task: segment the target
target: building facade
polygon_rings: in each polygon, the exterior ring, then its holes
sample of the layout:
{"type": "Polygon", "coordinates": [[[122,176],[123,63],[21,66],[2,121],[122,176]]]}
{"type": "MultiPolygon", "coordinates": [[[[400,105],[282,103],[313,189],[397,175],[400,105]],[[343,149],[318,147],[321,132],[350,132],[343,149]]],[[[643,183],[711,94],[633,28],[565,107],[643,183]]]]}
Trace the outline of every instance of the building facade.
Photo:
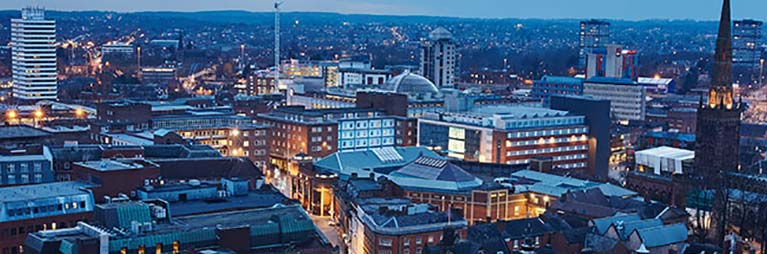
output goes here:
{"type": "Polygon", "coordinates": [[[475,108],[467,112],[449,112],[427,115],[418,119],[419,145],[441,151],[451,157],[469,161],[509,164],[524,164],[537,157],[552,157],[555,166],[566,169],[586,169],[588,158],[588,128],[582,115],[572,115],[565,111],[521,106],[484,106],[475,108]]]}
{"type": "Polygon", "coordinates": [[[13,97],[22,101],[32,103],[38,100],[57,100],[57,70],[56,47],[56,20],[45,19],[45,10],[37,7],[22,8],[22,18],[11,19],[12,68],[13,72],[13,97]]]}
{"type": "Polygon", "coordinates": [[[0,186],[4,186],[45,183],[54,181],[53,162],[53,158],[49,148],[45,146],[27,146],[29,147],[13,148],[9,149],[5,148],[0,149],[0,186]]]}
{"type": "Polygon", "coordinates": [[[624,79],[604,77],[594,77],[584,81],[584,90],[583,95],[590,96],[596,98],[609,100],[612,118],[620,121],[639,120],[644,120],[646,113],[646,88],[633,81],[628,79],[624,79]]]}

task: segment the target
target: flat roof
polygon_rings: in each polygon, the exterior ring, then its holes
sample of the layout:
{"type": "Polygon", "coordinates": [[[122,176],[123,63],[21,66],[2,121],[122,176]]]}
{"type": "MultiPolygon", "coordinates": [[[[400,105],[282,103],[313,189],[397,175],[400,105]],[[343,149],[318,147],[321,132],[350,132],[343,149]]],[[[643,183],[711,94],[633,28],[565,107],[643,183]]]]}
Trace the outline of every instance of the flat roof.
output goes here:
{"type": "Polygon", "coordinates": [[[665,146],[658,147],[637,151],[635,153],[636,155],[651,156],[661,158],[667,158],[680,160],[693,159],[695,155],[695,151],[677,148],[665,146]]]}
{"type": "Polygon", "coordinates": [[[170,212],[172,216],[184,216],[196,214],[203,214],[215,212],[243,210],[248,209],[272,207],[277,204],[281,204],[292,203],[289,199],[276,190],[258,190],[249,192],[245,196],[230,196],[225,198],[212,200],[198,200],[179,202],[174,202],[170,204],[170,212]]]}
{"type": "Polygon", "coordinates": [[[521,119],[525,118],[546,117],[564,116],[568,115],[568,111],[563,111],[540,107],[535,107],[519,105],[488,105],[486,106],[481,106],[472,108],[471,112],[475,114],[487,116],[501,115],[505,118],[512,118],[521,119]]]}
{"type": "Polygon", "coordinates": [[[58,182],[38,184],[6,187],[0,188],[0,202],[6,202],[29,201],[39,199],[89,194],[90,192],[84,188],[95,186],[84,182],[74,181],[69,181],[67,182],[58,182]]]}
{"type": "Polygon", "coordinates": [[[81,166],[99,171],[117,171],[122,170],[141,169],[146,168],[149,166],[159,167],[158,165],[152,162],[146,160],[140,159],[115,160],[111,159],[102,159],[100,160],[89,161],[81,162],[75,162],[75,164],[81,166]]]}
{"type": "Polygon", "coordinates": [[[149,234],[159,234],[193,230],[203,228],[237,227],[243,225],[253,225],[270,224],[275,223],[272,216],[279,216],[293,219],[294,220],[307,222],[313,226],[313,223],[306,212],[299,205],[292,205],[288,206],[254,209],[198,215],[175,217],[173,224],[156,224],[155,230],[149,234]]]}
{"type": "Polygon", "coordinates": [[[4,126],[0,127],[0,139],[28,138],[45,137],[50,135],[50,134],[41,130],[32,127],[20,125],[14,126],[4,126]]]}

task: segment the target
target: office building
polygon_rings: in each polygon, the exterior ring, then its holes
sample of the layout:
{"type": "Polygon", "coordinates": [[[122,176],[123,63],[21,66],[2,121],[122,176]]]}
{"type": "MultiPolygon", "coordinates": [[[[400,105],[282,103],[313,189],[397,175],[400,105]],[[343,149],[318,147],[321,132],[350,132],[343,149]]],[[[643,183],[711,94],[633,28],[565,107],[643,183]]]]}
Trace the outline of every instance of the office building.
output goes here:
{"type": "Polygon", "coordinates": [[[638,79],[638,58],[636,50],[628,50],[621,47],[623,46],[610,44],[603,47],[591,49],[587,56],[586,70],[585,75],[586,79],[589,79],[593,77],[602,77],[628,79],[635,81],[638,79]]]}
{"type": "Polygon", "coordinates": [[[464,112],[450,112],[427,114],[419,118],[418,125],[419,134],[418,144],[443,152],[448,156],[464,160],[491,163],[514,164],[527,164],[532,158],[551,157],[555,166],[564,169],[585,169],[588,161],[588,127],[585,123],[585,117],[564,111],[524,106],[490,105],[492,106],[480,106],[464,112]]]}
{"type": "Polygon", "coordinates": [[[101,53],[104,55],[108,55],[126,57],[132,57],[135,51],[134,47],[128,43],[120,42],[109,42],[101,46],[101,53]]]}
{"type": "Polygon", "coordinates": [[[37,145],[32,146],[28,146],[5,148],[0,148],[0,186],[20,185],[45,183],[54,181],[54,177],[52,157],[50,150],[47,146],[37,145]]]}
{"type": "Polygon", "coordinates": [[[31,104],[39,100],[57,100],[57,69],[56,46],[56,21],[45,18],[45,10],[37,7],[22,8],[22,18],[11,19],[11,37],[13,81],[13,97],[23,102],[31,104]]]}
{"type": "Polygon", "coordinates": [[[605,21],[597,20],[580,21],[579,44],[579,59],[578,66],[582,68],[585,67],[588,55],[594,49],[603,47],[609,42],[610,36],[610,23],[605,21]]]}
{"type": "Polygon", "coordinates": [[[398,146],[412,144],[411,140],[415,135],[414,131],[402,131],[412,124],[415,120],[399,116],[389,115],[384,111],[372,108],[356,108],[308,110],[300,107],[280,107],[267,114],[259,114],[259,121],[271,127],[269,135],[271,137],[270,144],[271,163],[279,166],[285,170],[287,161],[300,153],[315,158],[321,158],[337,151],[356,150],[365,150],[371,148],[398,146]]]}
{"type": "Polygon", "coordinates": [[[610,146],[610,140],[611,136],[610,127],[611,123],[610,114],[610,101],[586,96],[560,95],[555,95],[551,97],[550,109],[566,111],[584,116],[585,123],[588,127],[588,144],[589,148],[588,165],[586,172],[588,176],[598,180],[607,180],[609,168],[610,146]]]}
{"type": "Polygon", "coordinates": [[[760,67],[760,61],[762,58],[762,44],[763,22],[755,20],[735,20],[733,26],[732,56],[733,66],[751,68],[753,71],[760,67]]]}
{"type": "Polygon", "coordinates": [[[458,64],[458,55],[455,42],[450,32],[443,27],[439,27],[430,32],[428,40],[422,41],[421,46],[420,73],[421,74],[440,88],[453,88],[457,78],[458,64]]]}
{"type": "Polygon", "coordinates": [[[175,68],[165,67],[145,67],[141,69],[139,75],[140,79],[143,84],[159,84],[165,86],[169,85],[169,83],[176,81],[177,75],[177,71],[175,68]]]}
{"type": "Polygon", "coordinates": [[[94,197],[88,189],[93,185],[80,182],[56,182],[21,186],[5,187],[0,188],[0,238],[0,253],[22,253],[22,245],[28,234],[43,230],[50,230],[63,229],[76,226],[78,221],[88,221],[94,209],[94,197]]]}
{"type": "Polygon", "coordinates": [[[539,80],[534,81],[533,84],[530,95],[537,101],[541,102],[545,105],[549,105],[550,97],[554,95],[582,95],[583,91],[583,79],[571,77],[551,76],[546,75],[539,80]]]}
{"type": "Polygon", "coordinates": [[[611,113],[612,118],[619,121],[644,120],[646,113],[646,91],[645,87],[640,85],[636,82],[629,79],[602,77],[593,77],[584,81],[584,90],[583,95],[601,99],[609,100],[611,113]]]}

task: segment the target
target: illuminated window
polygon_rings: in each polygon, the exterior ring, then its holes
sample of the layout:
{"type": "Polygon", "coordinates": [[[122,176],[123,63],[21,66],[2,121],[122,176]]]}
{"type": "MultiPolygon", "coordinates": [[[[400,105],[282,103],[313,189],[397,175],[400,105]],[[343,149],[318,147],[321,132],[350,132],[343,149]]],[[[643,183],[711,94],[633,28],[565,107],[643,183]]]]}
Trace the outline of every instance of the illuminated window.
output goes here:
{"type": "Polygon", "coordinates": [[[127,247],[122,247],[120,250],[120,254],[127,254],[127,247]]]}
{"type": "Polygon", "coordinates": [[[138,254],[146,254],[145,251],[145,247],[144,245],[140,245],[138,249],[138,254]]]}
{"type": "Polygon", "coordinates": [[[174,241],[172,247],[172,253],[175,254],[179,254],[180,250],[180,242],[178,241],[174,241]]]}
{"type": "Polygon", "coordinates": [[[155,253],[158,254],[162,254],[162,247],[163,247],[162,243],[157,243],[156,245],[156,249],[155,253]]]}

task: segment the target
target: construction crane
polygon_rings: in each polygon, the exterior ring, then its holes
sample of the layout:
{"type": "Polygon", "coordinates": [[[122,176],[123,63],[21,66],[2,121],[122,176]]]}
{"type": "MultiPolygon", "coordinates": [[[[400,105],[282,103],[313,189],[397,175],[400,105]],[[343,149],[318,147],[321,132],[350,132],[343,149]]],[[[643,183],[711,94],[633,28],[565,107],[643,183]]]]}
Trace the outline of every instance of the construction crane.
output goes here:
{"type": "Polygon", "coordinates": [[[279,1],[275,1],[274,6],[275,15],[274,36],[275,43],[274,44],[274,62],[275,66],[274,79],[274,84],[272,88],[272,92],[275,93],[278,91],[280,75],[280,7],[284,2],[279,1]]]}

